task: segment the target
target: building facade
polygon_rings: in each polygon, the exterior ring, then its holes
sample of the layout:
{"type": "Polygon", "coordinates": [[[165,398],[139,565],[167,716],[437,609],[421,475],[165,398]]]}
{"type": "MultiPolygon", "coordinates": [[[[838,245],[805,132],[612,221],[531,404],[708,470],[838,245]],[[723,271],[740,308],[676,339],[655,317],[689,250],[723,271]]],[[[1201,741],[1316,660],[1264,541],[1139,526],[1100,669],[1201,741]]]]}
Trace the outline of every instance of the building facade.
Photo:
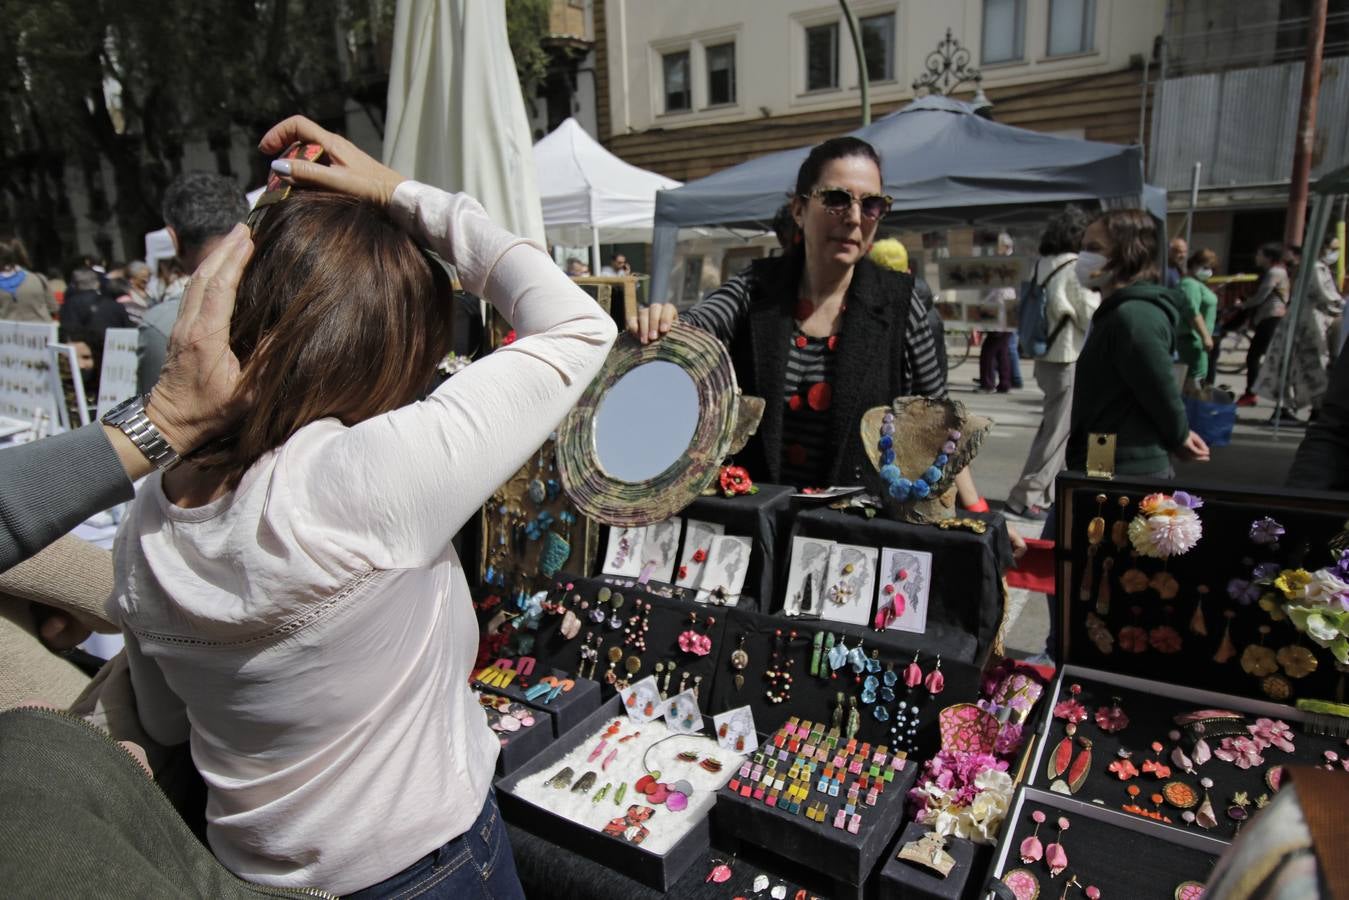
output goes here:
{"type": "MultiPolygon", "coordinates": [[[[596,22],[603,21],[599,131],[610,148],[630,162],[682,180],[700,177],[760,154],[796,147],[853,129],[860,124],[859,63],[839,3],[822,0],[686,0],[677,4],[640,0],[595,0],[596,22]]],[[[1166,17],[1164,0],[966,0],[938,3],[855,0],[851,3],[864,49],[873,118],[897,109],[916,96],[913,84],[948,31],[982,75],[982,86],[997,121],[1043,131],[1119,143],[1142,143],[1146,137],[1147,66],[1166,17]]],[[[951,93],[969,100],[976,86],[968,82],[951,93]]]]}

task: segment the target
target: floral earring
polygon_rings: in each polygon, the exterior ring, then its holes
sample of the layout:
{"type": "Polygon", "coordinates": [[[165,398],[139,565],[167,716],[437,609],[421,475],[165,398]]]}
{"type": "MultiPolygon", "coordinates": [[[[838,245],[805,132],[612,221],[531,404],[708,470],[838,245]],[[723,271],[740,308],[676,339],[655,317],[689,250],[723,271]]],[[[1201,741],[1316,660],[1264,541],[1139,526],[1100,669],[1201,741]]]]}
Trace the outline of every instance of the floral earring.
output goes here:
{"type": "Polygon", "coordinates": [[[935,667],[926,677],[923,684],[932,696],[936,696],[942,692],[944,688],[944,676],[941,671],[941,660],[940,655],[938,655],[935,667]]]}
{"type": "Polygon", "coordinates": [[[1055,841],[1046,847],[1044,858],[1052,879],[1056,877],[1068,867],[1068,859],[1061,843],[1062,833],[1069,829],[1070,823],[1066,817],[1060,817],[1056,822],[1059,834],[1055,841]]]}
{"type": "Polygon", "coordinates": [[[1032,818],[1036,824],[1032,835],[1023,840],[1020,847],[1020,856],[1023,863],[1028,865],[1040,860],[1043,855],[1043,847],[1038,837],[1038,830],[1045,820],[1045,814],[1039,810],[1035,810],[1032,814],[1032,818]]]}
{"type": "Polygon", "coordinates": [[[923,683],[923,673],[918,662],[920,655],[916,652],[913,661],[905,667],[904,678],[905,685],[909,688],[913,688],[923,683]]]}

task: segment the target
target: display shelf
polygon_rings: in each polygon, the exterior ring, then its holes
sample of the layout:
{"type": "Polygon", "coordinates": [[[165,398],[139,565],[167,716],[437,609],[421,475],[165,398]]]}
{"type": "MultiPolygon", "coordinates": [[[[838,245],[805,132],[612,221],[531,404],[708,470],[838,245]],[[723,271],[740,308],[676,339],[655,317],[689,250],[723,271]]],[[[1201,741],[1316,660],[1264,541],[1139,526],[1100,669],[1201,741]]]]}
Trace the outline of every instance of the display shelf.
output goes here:
{"type": "Polygon", "coordinates": [[[887,851],[887,860],[877,876],[877,900],[962,900],[975,894],[981,882],[980,878],[987,867],[990,847],[959,838],[947,838],[945,849],[955,863],[945,878],[934,871],[899,858],[897,854],[907,844],[918,840],[930,830],[926,825],[910,822],[887,851]]]}
{"type": "MultiPolygon", "coordinates": [[[[1159,811],[1169,822],[1154,822],[1137,814],[1121,813],[1164,829],[1203,834],[1214,840],[1231,841],[1245,819],[1234,819],[1227,814],[1237,794],[1244,794],[1248,804],[1240,815],[1256,815],[1258,798],[1275,794],[1266,777],[1272,766],[1323,764],[1327,750],[1338,757],[1349,752],[1342,737],[1306,732],[1311,717],[1296,708],[1066,665],[1045,702],[1046,712],[1027,783],[1042,790],[1050,787],[1047,764],[1065,734],[1065,721],[1051,714],[1057,703],[1072,698],[1071,685],[1081,685],[1077,699],[1088,712],[1088,718],[1077,725],[1077,736],[1092,742],[1092,762],[1081,788],[1071,797],[1117,810],[1132,804],[1154,812],[1151,795],[1162,793],[1165,784],[1178,781],[1203,797],[1203,777],[1214,782],[1208,792],[1217,823],[1211,830],[1185,824],[1181,809],[1164,800],[1159,811]],[[1179,728],[1173,717],[1201,710],[1229,710],[1243,714],[1248,724],[1262,717],[1289,723],[1293,732],[1293,753],[1270,746],[1261,751],[1263,762],[1244,769],[1216,757],[1196,767],[1193,775],[1182,771],[1170,757],[1177,742],[1167,736],[1179,728]],[[1106,734],[1093,720],[1097,708],[1113,706],[1116,697],[1130,722],[1124,730],[1106,734]],[[1131,761],[1141,774],[1123,782],[1109,769],[1121,749],[1132,752],[1131,761]],[[1142,772],[1144,761],[1156,759],[1171,770],[1164,779],[1142,772]],[[1140,788],[1136,801],[1127,792],[1130,784],[1140,788]],[[1161,753],[1151,751],[1153,741],[1163,744],[1161,753]]],[[[1219,749],[1220,736],[1207,737],[1212,752],[1219,749]]],[[[1074,757],[1083,750],[1080,743],[1074,747],[1074,757]]],[[[1183,736],[1187,755],[1194,756],[1183,736]]]]}
{"type": "MultiPolygon", "coordinates": [[[[1181,883],[1206,881],[1225,845],[1198,832],[1165,829],[1152,822],[1061,795],[1032,788],[1022,788],[1008,814],[1007,823],[988,880],[991,885],[1012,870],[1025,869],[1039,885],[1039,897],[1056,897],[1075,876],[1081,889],[1094,885],[1103,897],[1127,897],[1142,900],[1175,900],[1181,883]],[[1038,810],[1046,817],[1037,834],[1043,848],[1060,839],[1068,866],[1053,878],[1042,853],[1040,860],[1025,864],[1019,855],[1022,842],[1033,833],[1036,824],[1031,815],[1038,810]],[[1070,827],[1060,834],[1056,820],[1066,818],[1070,827]]],[[[1070,891],[1070,895],[1085,896],[1084,891],[1070,891]]],[[[1014,897],[1004,890],[999,896],[1014,897]]]]}

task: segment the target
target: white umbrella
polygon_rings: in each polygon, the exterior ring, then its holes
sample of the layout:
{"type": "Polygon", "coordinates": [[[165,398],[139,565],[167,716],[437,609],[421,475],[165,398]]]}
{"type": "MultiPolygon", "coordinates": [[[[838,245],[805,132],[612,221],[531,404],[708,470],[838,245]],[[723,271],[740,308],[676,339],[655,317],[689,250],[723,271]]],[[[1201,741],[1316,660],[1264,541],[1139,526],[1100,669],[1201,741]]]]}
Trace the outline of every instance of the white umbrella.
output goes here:
{"type": "Polygon", "coordinates": [[[384,164],[411,178],[448,190],[463,191],[477,198],[495,221],[517,234],[543,243],[544,235],[528,122],[507,35],[504,0],[399,0],[396,13],[383,148],[384,164]]]}

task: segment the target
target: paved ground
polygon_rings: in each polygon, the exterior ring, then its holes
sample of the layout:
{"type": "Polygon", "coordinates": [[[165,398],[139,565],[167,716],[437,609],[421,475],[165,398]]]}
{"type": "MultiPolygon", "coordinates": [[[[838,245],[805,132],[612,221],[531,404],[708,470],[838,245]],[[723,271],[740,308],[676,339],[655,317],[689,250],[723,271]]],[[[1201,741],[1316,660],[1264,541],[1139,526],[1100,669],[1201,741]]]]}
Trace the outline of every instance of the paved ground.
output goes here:
{"type": "MultiPolygon", "coordinates": [[[[1017,480],[1039,422],[1042,395],[1034,381],[1031,362],[1022,362],[1024,389],[1005,394],[983,394],[973,384],[978,373],[976,356],[950,371],[951,396],[963,402],[969,409],[993,419],[994,426],[973,468],[979,489],[994,507],[1000,506],[1017,480]]],[[[1265,422],[1273,412],[1272,405],[1264,402],[1257,407],[1238,410],[1238,422],[1230,446],[1215,449],[1211,463],[1178,465],[1177,483],[1195,482],[1246,485],[1282,484],[1304,430],[1300,427],[1284,427],[1277,432],[1265,422]]],[[[1018,656],[1041,652],[1048,630],[1047,608],[1042,596],[1013,591],[1012,617],[1006,638],[1008,648],[1018,656]]],[[[1025,536],[1039,536],[1040,523],[1012,520],[1025,536]]],[[[1242,377],[1220,378],[1220,385],[1227,380],[1238,393],[1244,385],[1242,377]]]]}

